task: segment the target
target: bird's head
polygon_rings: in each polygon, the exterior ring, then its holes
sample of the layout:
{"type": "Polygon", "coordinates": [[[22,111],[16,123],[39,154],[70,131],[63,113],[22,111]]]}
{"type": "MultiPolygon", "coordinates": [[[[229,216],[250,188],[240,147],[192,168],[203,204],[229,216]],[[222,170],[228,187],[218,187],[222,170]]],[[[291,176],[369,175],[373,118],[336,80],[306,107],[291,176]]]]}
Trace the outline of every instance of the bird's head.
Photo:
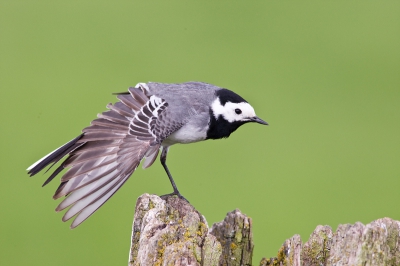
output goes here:
{"type": "Polygon", "coordinates": [[[240,96],[233,92],[229,90],[225,89],[221,89],[216,92],[216,99],[212,102],[210,110],[211,118],[210,123],[209,138],[216,139],[220,138],[227,137],[239,127],[244,124],[250,122],[254,122],[265,125],[268,125],[268,123],[256,116],[254,109],[249,103],[240,96]]]}
{"type": "Polygon", "coordinates": [[[213,114],[217,120],[219,116],[231,123],[236,122],[241,122],[245,123],[250,122],[254,122],[266,125],[268,125],[268,123],[257,117],[255,113],[254,108],[245,100],[242,97],[231,91],[226,89],[222,89],[216,92],[217,97],[213,102],[211,107],[213,114]]]}

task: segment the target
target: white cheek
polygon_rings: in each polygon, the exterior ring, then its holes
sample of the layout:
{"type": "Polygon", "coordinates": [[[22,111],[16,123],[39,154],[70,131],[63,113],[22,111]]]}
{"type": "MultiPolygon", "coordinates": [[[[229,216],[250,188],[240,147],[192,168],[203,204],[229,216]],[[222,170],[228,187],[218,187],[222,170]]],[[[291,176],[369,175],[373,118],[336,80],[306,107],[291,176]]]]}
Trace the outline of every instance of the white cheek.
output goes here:
{"type": "Polygon", "coordinates": [[[225,104],[225,106],[222,105],[218,97],[217,99],[215,99],[211,106],[215,117],[217,120],[220,115],[222,115],[228,122],[232,122],[235,121],[237,117],[235,116],[236,114],[231,109],[227,108],[229,103],[229,102],[225,104]]]}
{"type": "Polygon", "coordinates": [[[220,98],[218,98],[214,100],[211,106],[213,113],[216,119],[221,115],[225,113],[226,112],[224,106],[223,107],[219,99],[220,98]]]}

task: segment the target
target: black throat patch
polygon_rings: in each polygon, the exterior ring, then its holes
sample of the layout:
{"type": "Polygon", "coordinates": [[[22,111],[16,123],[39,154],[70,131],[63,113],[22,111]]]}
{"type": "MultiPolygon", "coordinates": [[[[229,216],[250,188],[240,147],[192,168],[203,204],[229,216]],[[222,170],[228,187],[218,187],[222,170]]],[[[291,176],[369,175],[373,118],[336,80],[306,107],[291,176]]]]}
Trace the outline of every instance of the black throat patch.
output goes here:
{"type": "Polygon", "coordinates": [[[222,115],[219,115],[216,119],[211,107],[210,109],[210,115],[209,128],[207,132],[207,136],[206,139],[217,139],[226,138],[238,128],[242,125],[248,122],[249,121],[236,121],[232,122],[232,123],[224,119],[222,115]]]}

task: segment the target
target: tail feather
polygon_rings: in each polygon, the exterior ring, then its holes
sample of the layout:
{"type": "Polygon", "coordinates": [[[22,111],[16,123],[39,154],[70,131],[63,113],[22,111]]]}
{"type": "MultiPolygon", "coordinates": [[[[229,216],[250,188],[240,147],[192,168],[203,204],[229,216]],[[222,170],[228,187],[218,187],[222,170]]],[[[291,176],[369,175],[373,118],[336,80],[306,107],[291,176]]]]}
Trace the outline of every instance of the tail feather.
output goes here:
{"type": "Polygon", "coordinates": [[[49,177],[43,184],[42,187],[43,187],[53,180],[55,176],[57,176],[64,168],[63,164],[62,166],[61,164],[49,177]]]}
{"type": "Polygon", "coordinates": [[[60,147],[54,151],[45,156],[33,164],[27,169],[30,176],[34,176],[48,165],[52,163],[57,162],[67,154],[84,144],[80,143],[77,143],[79,139],[84,135],[82,134],[77,137],[60,147]]]}

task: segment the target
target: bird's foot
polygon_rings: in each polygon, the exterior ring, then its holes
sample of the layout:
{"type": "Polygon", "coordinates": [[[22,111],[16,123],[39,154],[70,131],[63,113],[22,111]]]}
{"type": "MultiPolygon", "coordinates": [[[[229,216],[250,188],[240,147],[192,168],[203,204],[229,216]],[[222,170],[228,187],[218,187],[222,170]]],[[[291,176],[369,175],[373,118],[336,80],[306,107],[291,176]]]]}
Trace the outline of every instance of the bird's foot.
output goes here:
{"type": "Polygon", "coordinates": [[[179,198],[184,200],[190,204],[190,203],[185,197],[181,195],[179,191],[174,191],[173,193],[167,194],[160,196],[161,198],[164,197],[173,196],[177,196],[179,198]]]}

